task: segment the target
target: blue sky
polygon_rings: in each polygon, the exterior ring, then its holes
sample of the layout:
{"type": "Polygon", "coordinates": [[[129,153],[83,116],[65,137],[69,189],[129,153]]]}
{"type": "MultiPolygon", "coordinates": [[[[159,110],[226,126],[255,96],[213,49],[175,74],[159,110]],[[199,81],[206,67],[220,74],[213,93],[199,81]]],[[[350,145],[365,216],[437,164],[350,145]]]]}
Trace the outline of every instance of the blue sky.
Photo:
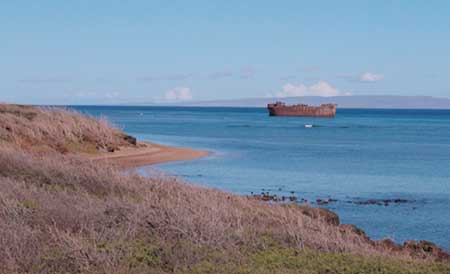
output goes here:
{"type": "Polygon", "coordinates": [[[43,104],[100,103],[120,103],[162,101],[227,99],[250,97],[308,95],[355,95],[376,94],[450,96],[450,1],[206,1],[18,1],[0,1],[0,101],[43,104]]]}

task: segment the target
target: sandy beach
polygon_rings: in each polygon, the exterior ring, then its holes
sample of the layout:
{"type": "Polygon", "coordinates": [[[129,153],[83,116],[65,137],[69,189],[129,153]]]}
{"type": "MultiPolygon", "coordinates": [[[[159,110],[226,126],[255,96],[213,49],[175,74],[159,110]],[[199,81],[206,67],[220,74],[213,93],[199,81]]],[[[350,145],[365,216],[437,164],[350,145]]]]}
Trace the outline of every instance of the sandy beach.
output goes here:
{"type": "Polygon", "coordinates": [[[102,155],[90,156],[91,159],[97,161],[107,161],[117,165],[123,168],[132,168],[141,166],[152,165],[166,162],[188,160],[195,159],[207,156],[209,153],[205,151],[198,150],[187,148],[175,147],[162,145],[146,142],[138,142],[137,147],[122,147],[118,150],[114,152],[102,155]]]}

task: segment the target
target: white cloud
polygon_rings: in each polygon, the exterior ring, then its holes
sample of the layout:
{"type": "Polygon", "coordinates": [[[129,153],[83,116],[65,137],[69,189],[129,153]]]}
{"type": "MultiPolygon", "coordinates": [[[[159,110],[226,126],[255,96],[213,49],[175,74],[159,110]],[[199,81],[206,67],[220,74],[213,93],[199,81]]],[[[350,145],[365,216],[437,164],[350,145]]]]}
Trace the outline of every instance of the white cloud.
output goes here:
{"type": "Polygon", "coordinates": [[[320,96],[325,97],[345,95],[350,95],[350,93],[342,93],[337,89],[332,86],[328,83],[324,81],[320,81],[310,86],[307,86],[303,84],[296,85],[289,83],[285,84],[282,88],[282,90],[276,93],[274,97],[281,97],[279,98],[287,97],[310,96],[320,96]]]}
{"type": "Polygon", "coordinates": [[[19,80],[20,83],[34,84],[38,84],[57,83],[61,83],[70,82],[71,80],[71,79],[63,77],[51,77],[47,78],[28,78],[19,80]]]}
{"type": "Polygon", "coordinates": [[[248,79],[253,78],[255,74],[255,70],[251,67],[246,67],[241,70],[240,77],[244,79],[248,79]]]}
{"type": "Polygon", "coordinates": [[[186,87],[177,87],[168,91],[164,94],[164,99],[167,101],[183,101],[190,100],[193,98],[191,92],[190,93],[190,88],[186,87]]]}
{"type": "Polygon", "coordinates": [[[376,82],[380,81],[384,79],[384,76],[382,74],[378,74],[369,72],[365,72],[359,76],[359,81],[362,82],[376,82]]]}
{"type": "Polygon", "coordinates": [[[180,74],[172,74],[168,75],[156,76],[153,75],[137,78],[138,81],[148,81],[146,82],[155,81],[162,81],[160,80],[167,81],[181,81],[186,80],[194,76],[190,73],[182,73],[180,74]]]}
{"type": "Polygon", "coordinates": [[[209,74],[209,78],[212,79],[219,79],[233,76],[233,72],[230,70],[223,70],[221,71],[216,71],[209,74]]]}
{"type": "Polygon", "coordinates": [[[120,93],[119,95],[119,92],[107,92],[106,94],[105,92],[105,97],[109,99],[111,99],[119,97],[120,93]]]}
{"type": "Polygon", "coordinates": [[[338,74],[337,77],[345,79],[351,82],[370,83],[374,83],[380,81],[384,79],[384,75],[375,73],[367,72],[360,74],[347,74],[349,73],[343,74],[338,74]]]}
{"type": "MultiPolygon", "coordinates": [[[[75,93],[75,97],[83,98],[86,97],[96,97],[97,95],[97,93],[95,92],[88,92],[80,91],[75,93]]],[[[72,96],[71,94],[67,94],[68,96],[72,96]]]]}
{"type": "MultiPolygon", "coordinates": [[[[80,91],[75,93],[75,97],[79,98],[92,99],[104,99],[102,98],[109,99],[115,99],[119,97],[120,95],[120,93],[116,91],[110,92],[105,92],[85,91],[80,91]]],[[[64,95],[67,97],[72,97],[73,95],[68,93],[64,95]]]]}

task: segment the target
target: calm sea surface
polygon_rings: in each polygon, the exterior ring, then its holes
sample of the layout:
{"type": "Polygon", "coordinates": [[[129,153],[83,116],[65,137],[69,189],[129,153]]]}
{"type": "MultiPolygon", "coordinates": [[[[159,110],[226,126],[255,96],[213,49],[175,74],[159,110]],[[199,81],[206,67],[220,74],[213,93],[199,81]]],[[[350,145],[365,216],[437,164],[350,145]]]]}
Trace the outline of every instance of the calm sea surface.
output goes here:
{"type": "Polygon", "coordinates": [[[317,198],[333,198],[339,201],[325,205],[340,215],[342,222],[355,224],[363,229],[374,239],[388,237],[400,242],[409,239],[424,239],[432,241],[450,250],[450,110],[398,110],[338,109],[336,119],[269,117],[265,109],[251,108],[189,108],[167,107],[106,107],[78,106],[72,108],[96,116],[103,115],[132,135],[141,139],[170,145],[185,146],[212,151],[212,156],[198,160],[157,165],[156,167],[164,172],[184,177],[187,181],[208,187],[217,188],[240,194],[260,193],[263,189],[274,194],[289,196],[293,190],[296,196],[307,199],[313,204],[317,198]],[[352,202],[370,199],[398,199],[409,199],[408,203],[384,205],[357,205],[352,202]],[[304,124],[313,124],[314,128],[305,128],[304,124]]]}

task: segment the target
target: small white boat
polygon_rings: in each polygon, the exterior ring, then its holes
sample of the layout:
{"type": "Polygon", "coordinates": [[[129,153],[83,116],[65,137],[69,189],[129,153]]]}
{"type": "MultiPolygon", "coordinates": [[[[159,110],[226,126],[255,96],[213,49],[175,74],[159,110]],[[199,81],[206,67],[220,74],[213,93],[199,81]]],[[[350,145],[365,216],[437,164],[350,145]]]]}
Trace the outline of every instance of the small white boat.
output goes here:
{"type": "Polygon", "coordinates": [[[311,128],[314,126],[310,124],[305,124],[304,127],[307,128],[311,128]]]}

